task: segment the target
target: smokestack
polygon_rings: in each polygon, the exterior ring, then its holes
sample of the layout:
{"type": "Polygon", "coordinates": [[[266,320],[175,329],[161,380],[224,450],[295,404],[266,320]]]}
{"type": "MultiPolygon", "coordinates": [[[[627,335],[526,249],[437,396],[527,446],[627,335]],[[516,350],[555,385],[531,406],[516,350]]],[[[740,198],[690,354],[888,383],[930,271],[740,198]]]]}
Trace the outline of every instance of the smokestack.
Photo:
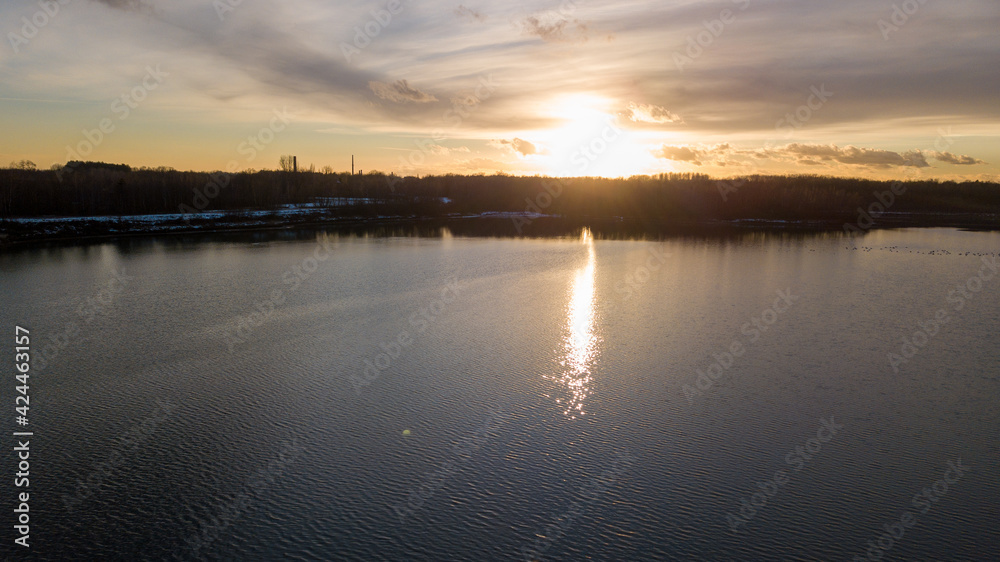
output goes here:
{"type": "Polygon", "coordinates": [[[297,172],[297,156],[293,156],[293,172],[297,172]]]}
{"type": "Polygon", "coordinates": [[[352,177],[354,174],[354,155],[352,155],[352,177]]]}

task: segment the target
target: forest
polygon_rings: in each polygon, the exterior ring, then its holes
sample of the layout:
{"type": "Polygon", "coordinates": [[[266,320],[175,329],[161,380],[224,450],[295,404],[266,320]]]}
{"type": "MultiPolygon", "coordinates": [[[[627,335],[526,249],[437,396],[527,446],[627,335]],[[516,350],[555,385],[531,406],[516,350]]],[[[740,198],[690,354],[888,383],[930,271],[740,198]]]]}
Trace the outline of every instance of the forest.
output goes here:
{"type": "Polygon", "coordinates": [[[441,175],[400,177],[375,171],[363,174],[306,171],[268,170],[235,173],[178,171],[168,168],[132,168],[127,165],[96,162],[72,162],[46,171],[16,165],[0,170],[0,218],[125,216],[182,213],[186,218],[204,211],[221,211],[233,215],[306,205],[324,217],[434,217],[465,216],[491,212],[526,212],[580,219],[618,218],[648,222],[689,222],[750,219],[778,221],[865,222],[881,216],[928,215],[955,215],[989,217],[995,225],[1000,209],[1000,184],[979,181],[962,183],[935,180],[883,181],[811,175],[757,175],[717,180],[701,174],[664,174],[612,179],[595,177],[561,178],[503,175],[441,175]]]}

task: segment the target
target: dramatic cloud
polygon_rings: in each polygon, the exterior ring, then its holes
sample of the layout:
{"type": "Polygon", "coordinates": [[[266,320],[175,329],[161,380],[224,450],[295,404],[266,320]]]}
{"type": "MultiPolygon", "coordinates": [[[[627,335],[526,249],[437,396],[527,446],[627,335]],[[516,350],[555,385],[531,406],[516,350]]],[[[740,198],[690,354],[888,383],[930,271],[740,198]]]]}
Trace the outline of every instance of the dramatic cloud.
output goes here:
{"type": "Polygon", "coordinates": [[[380,98],[399,103],[426,103],[438,100],[432,95],[428,94],[410,86],[404,78],[393,83],[386,83],[375,81],[368,82],[370,89],[380,98]]]}
{"type": "Polygon", "coordinates": [[[223,102],[247,95],[278,94],[286,104],[290,98],[318,109],[335,103],[357,114],[364,110],[369,83],[382,77],[348,64],[337,49],[322,49],[285,25],[278,25],[274,22],[288,17],[279,6],[259,7],[238,3],[240,18],[229,16],[223,19],[208,2],[155,3],[151,0],[90,0],[94,3],[129,13],[141,14],[144,18],[134,20],[143,27],[134,39],[123,33],[123,38],[143,45],[147,49],[163,41],[163,50],[173,46],[178,50],[167,59],[174,64],[181,64],[195,72],[207,70],[217,76],[212,84],[197,88],[200,95],[210,95],[223,102]],[[232,85],[218,76],[230,77],[238,73],[248,80],[232,85]]]}
{"type": "Polygon", "coordinates": [[[491,144],[499,148],[506,148],[511,150],[524,156],[536,154],[540,153],[536,146],[532,143],[519,138],[515,138],[512,140],[506,140],[502,139],[492,141],[491,144]]]}
{"type": "Polygon", "coordinates": [[[464,6],[465,5],[459,5],[455,12],[460,18],[467,19],[471,21],[482,22],[486,20],[486,16],[479,12],[464,6]]]}
{"type": "MultiPolygon", "coordinates": [[[[571,130],[585,131],[597,112],[617,117],[622,136],[598,173],[655,173],[672,169],[671,160],[713,174],[752,164],[780,174],[804,169],[887,178],[901,169],[918,169],[937,177],[968,171],[996,174],[1000,153],[1000,105],[996,103],[996,29],[1000,28],[1000,4],[994,0],[927,1],[886,39],[877,22],[892,17],[892,6],[867,1],[663,2],[640,0],[541,1],[485,4],[468,0],[405,1],[391,18],[373,19],[372,5],[294,0],[262,2],[227,0],[91,0],[66,4],[34,38],[21,38],[20,20],[39,10],[36,2],[0,2],[0,21],[11,22],[0,58],[0,107],[11,129],[38,134],[0,137],[2,161],[27,159],[45,164],[66,161],[66,145],[79,141],[65,131],[93,130],[94,107],[107,105],[136,86],[147,66],[161,64],[169,78],[130,113],[130,122],[94,152],[92,158],[209,169],[226,164],[251,123],[285,106],[299,113],[300,125],[282,133],[282,144],[319,164],[342,166],[340,153],[354,153],[371,167],[390,171],[399,164],[397,153],[438,129],[470,147],[482,148],[492,139],[531,139],[535,152],[506,144],[503,169],[516,174],[561,169],[554,160],[574,145],[571,130]],[[733,13],[720,35],[707,39],[706,23],[718,19],[723,8],[733,13]],[[564,100],[587,99],[588,111],[575,116],[564,100]],[[326,145],[313,144],[301,130],[325,131],[326,145]],[[596,41],[598,31],[615,34],[615,42],[596,41]],[[941,130],[952,127],[947,144],[936,142],[941,130]],[[175,146],[205,146],[205,150],[181,152],[175,146]],[[725,152],[716,146],[727,141],[738,147],[725,152]],[[683,68],[677,68],[675,53],[685,57],[683,68]],[[814,88],[835,94],[817,97],[814,88]]],[[[434,158],[419,173],[440,173],[464,155],[453,153],[434,158]]]]}
{"type": "Polygon", "coordinates": [[[683,121],[677,114],[669,111],[665,107],[649,104],[639,104],[634,102],[630,102],[626,110],[622,112],[623,116],[635,122],[660,123],[678,123],[683,121]]]}

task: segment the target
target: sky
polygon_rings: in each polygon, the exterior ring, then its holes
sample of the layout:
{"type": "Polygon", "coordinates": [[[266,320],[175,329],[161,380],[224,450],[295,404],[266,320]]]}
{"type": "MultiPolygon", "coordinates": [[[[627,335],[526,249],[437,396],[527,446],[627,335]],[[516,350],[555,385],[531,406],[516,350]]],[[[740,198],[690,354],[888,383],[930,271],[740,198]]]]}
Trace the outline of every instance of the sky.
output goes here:
{"type": "Polygon", "coordinates": [[[79,159],[204,171],[277,169],[281,155],[296,155],[300,166],[349,171],[353,154],[356,169],[405,175],[493,173],[615,177],[670,172],[696,172],[724,178],[751,173],[812,174],[879,178],[1000,179],[1000,3],[995,0],[884,0],[560,1],[400,0],[337,2],[313,0],[13,0],[0,3],[0,163],[28,159],[42,168],[79,159]]]}

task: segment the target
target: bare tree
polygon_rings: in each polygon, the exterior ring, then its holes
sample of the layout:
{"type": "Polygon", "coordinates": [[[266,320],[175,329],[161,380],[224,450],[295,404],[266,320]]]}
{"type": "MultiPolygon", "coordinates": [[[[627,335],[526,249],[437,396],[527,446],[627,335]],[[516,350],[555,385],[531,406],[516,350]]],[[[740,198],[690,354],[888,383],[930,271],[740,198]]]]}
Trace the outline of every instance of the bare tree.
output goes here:
{"type": "Polygon", "coordinates": [[[24,159],[18,162],[11,162],[9,167],[12,169],[25,170],[37,170],[37,165],[32,161],[24,159]]]}

